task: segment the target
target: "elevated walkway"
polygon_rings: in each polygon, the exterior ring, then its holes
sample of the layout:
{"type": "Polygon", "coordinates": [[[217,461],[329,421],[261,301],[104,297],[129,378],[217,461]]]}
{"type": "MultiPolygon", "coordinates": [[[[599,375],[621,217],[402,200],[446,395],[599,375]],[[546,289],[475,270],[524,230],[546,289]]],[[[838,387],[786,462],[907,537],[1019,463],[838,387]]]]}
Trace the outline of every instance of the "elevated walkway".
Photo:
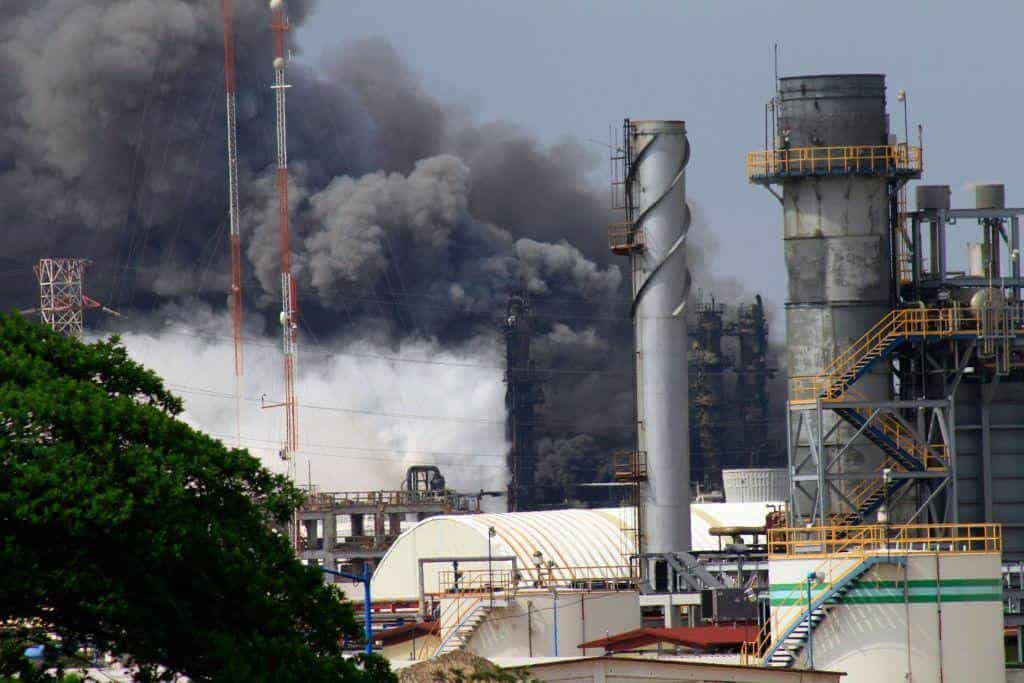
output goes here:
{"type": "Polygon", "coordinates": [[[910,146],[905,143],[899,143],[892,145],[813,147],[751,151],[747,157],[747,172],[750,182],[766,184],[809,177],[846,176],[850,175],[913,178],[920,177],[923,165],[922,147],[910,146]]]}

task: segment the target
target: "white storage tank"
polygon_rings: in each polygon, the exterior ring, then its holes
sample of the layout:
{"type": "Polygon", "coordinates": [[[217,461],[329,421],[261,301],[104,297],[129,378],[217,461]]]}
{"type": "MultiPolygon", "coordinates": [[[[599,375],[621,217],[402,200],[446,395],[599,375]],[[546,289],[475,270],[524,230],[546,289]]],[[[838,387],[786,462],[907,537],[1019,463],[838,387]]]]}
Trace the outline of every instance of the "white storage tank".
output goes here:
{"type": "Polygon", "coordinates": [[[789,480],[787,468],[752,468],[748,469],[740,469],[722,470],[725,501],[731,503],[766,502],[788,501],[789,496],[789,480]]]}

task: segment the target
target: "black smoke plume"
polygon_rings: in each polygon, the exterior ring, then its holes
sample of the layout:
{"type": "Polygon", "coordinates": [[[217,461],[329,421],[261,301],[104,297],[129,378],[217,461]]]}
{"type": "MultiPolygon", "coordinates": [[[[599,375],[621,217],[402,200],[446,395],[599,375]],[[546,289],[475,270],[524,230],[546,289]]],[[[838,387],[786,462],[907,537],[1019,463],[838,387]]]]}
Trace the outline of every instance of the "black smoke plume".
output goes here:
{"type": "MultiPolygon", "coordinates": [[[[537,365],[550,368],[543,453],[552,456],[546,472],[601,458],[632,441],[631,365],[627,283],[606,246],[607,194],[595,177],[605,154],[569,138],[549,145],[510,123],[477,121],[470,113],[431,96],[395,49],[384,40],[366,40],[346,47],[314,67],[302,61],[302,45],[292,45],[288,95],[294,265],[303,325],[330,348],[351,345],[394,352],[416,343],[469,354],[497,346],[506,296],[520,287],[532,295],[538,316],[537,365]]],[[[127,315],[129,329],[159,332],[158,322],[188,319],[195,310],[214,322],[225,308],[228,280],[226,208],[223,50],[220,2],[201,0],[8,0],[0,33],[0,71],[7,77],[0,112],[0,274],[8,300],[29,308],[36,297],[30,266],[40,257],[68,255],[93,259],[87,287],[91,295],[127,315]]],[[[264,0],[236,0],[237,92],[248,334],[273,336],[279,292],[276,204],[273,189],[274,120],[270,15],[264,0]]],[[[300,27],[314,9],[312,0],[287,1],[292,27],[300,27]]],[[[601,476],[607,469],[590,464],[579,477],[601,476]]]]}

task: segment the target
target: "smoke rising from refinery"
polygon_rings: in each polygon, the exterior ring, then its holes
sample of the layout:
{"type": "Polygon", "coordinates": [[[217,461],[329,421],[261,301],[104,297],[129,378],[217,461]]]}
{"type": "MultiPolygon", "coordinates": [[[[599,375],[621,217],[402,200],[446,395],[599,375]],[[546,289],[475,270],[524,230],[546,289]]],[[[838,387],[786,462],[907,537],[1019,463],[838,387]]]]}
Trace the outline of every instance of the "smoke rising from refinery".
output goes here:
{"type": "MultiPolygon", "coordinates": [[[[627,283],[605,240],[608,211],[604,151],[569,138],[548,145],[509,122],[479,122],[465,107],[434,98],[392,45],[373,39],[351,44],[314,66],[302,62],[301,44],[289,69],[289,136],[294,264],[301,313],[299,383],[303,452],[313,457],[313,480],[334,488],[395,485],[405,462],[438,462],[458,487],[501,488],[504,416],[500,327],[508,293],[523,288],[533,297],[539,325],[534,346],[538,366],[549,368],[540,482],[552,483],[564,467],[596,476],[609,452],[631,443],[632,397],[627,283]],[[310,405],[365,411],[344,413],[310,405]]],[[[0,31],[0,68],[13,76],[0,109],[0,216],[9,228],[0,239],[4,284],[20,308],[31,306],[36,292],[27,266],[42,256],[69,254],[95,260],[86,280],[89,294],[128,315],[123,322],[92,320],[92,326],[121,331],[133,355],[157,369],[186,399],[190,420],[228,439],[234,432],[226,303],[228,268],[224,158],[222,42],[218,4],[193,0],[15,0],[0,31]]],[[[236,2],[238,113],[247,346],[243,435],[270,464],[281,432],[253,400],[281,398],[276,312],[280,286],[273,177],[274,125],[269,14],[263,0],[236,2]]],[[[738,283],[713,280],[714,237],[696,214],[689,255],[696,284],[727,299],[743,292],[738,283]]],[[[313,2],[289,0],[289,17],[296,28],[310,17],[313,2]]]]}

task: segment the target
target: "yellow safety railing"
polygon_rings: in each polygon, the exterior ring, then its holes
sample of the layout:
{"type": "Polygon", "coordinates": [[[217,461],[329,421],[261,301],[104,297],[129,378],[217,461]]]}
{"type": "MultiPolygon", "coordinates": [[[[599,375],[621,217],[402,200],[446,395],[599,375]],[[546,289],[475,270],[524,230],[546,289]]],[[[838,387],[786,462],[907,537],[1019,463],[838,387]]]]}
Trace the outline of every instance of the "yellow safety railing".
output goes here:
{"type": "MultiPolygon", "coordinates": [[[[790,610],[787,619],[779,621],[773,629],[773,619],[767,619],[760,629],[754,641],[747,641],[741,644],[741,663],[748,666],[761,665],[766,654],[774,639],[774,633],[783,634],[796,622],[806,617],[806,608],[790,610]]],[[[819,581],[811,586],[811,601],[813,602],[833,585],[841,581],[850,573],[855,570],[862,559],[867,556],[867,552],[852,552],[841,557],[827,557],[810,572],[820,577],[819,581]],[[851,559],[848,565],[840,562],[851,559]]],[[[780,602],[784,605],[792,603],[797,600],[804,600],[806,605],[807,585],[798,583],[780,602]]]]}
{"type": "Polygon", "coordinates": [[[490,571],[483,569],[481,570],[457,571],[448,570],[439,572],[439,579],[440,595],[457,594],[461,595],[494,593],[504,595],[512,592],[515,586],[515,578],[512,571],[507,569],[494,569],[490,571]]]}
{"type": "Polygon", "coordinates": [[[1002,551],[1002,528],[1000,524],[983,523],[965,524],[912,524],[798,527],[768,529],[768,557],[801,557],[832,556],[844,553],[878,551],[921,552],[936,552],[956,554],[996,553],[1002,551]]]}
{"type": "Polygon", "coordinates": [[[608,229],[608,238],[609,248],[613,253],[620,254],[626,254],[633,250],[643,246],[643,231],[630,221],[625,221],[610,225],[608,229]]]}
{"type": "MultiPolygon", "coordinates": [[[[889,457],[875,469],[876,477],[861,481],[847,493],[846,498],[853,507],[853,511],[832,513],[828,516],[832,524],[839,526],[861,523],[859,511],[866,506],[869,499],[880,496],[885,496],[885,489],[888,484],[883,475],[885,469],[889,469],[898,472],[908,471],[901,463],[889,457]]],[[[947,447],[943,444],[920,447],[915,440],[913,450],[904,447],[919,458],[927,471],[941,471],[947,469],[947,447]]]]}
{"type": "Polygon", "coordinates": [[[753,181],[774,177],[789,176],[846,174],[856,173],[871,174],[918,173],[923,167],[922,147],[910,146],[903,142],[893,145],[812,147],[753,151],[747,155],[747,168],[748,178],[753,181]]]}
{"type": "MultiPolygon", "coordinates": [[[[896,309],[889,312],[859,339],[834,358],[819,375],[791,377],[791,403],[815,403],[818,399],[837,400],[842,398],[848,384],[862,368],[871,362],[893,341],[914,336],[919,337],[941,338],[957,334],[982,335],[985,330],[984,319],[987,309],[954,306],[946,308],[914,308],[896,309]]],[[[1020,307],[1006,308],[1006,323],[1004,333],[1022,333],[1020,307]]]]}

